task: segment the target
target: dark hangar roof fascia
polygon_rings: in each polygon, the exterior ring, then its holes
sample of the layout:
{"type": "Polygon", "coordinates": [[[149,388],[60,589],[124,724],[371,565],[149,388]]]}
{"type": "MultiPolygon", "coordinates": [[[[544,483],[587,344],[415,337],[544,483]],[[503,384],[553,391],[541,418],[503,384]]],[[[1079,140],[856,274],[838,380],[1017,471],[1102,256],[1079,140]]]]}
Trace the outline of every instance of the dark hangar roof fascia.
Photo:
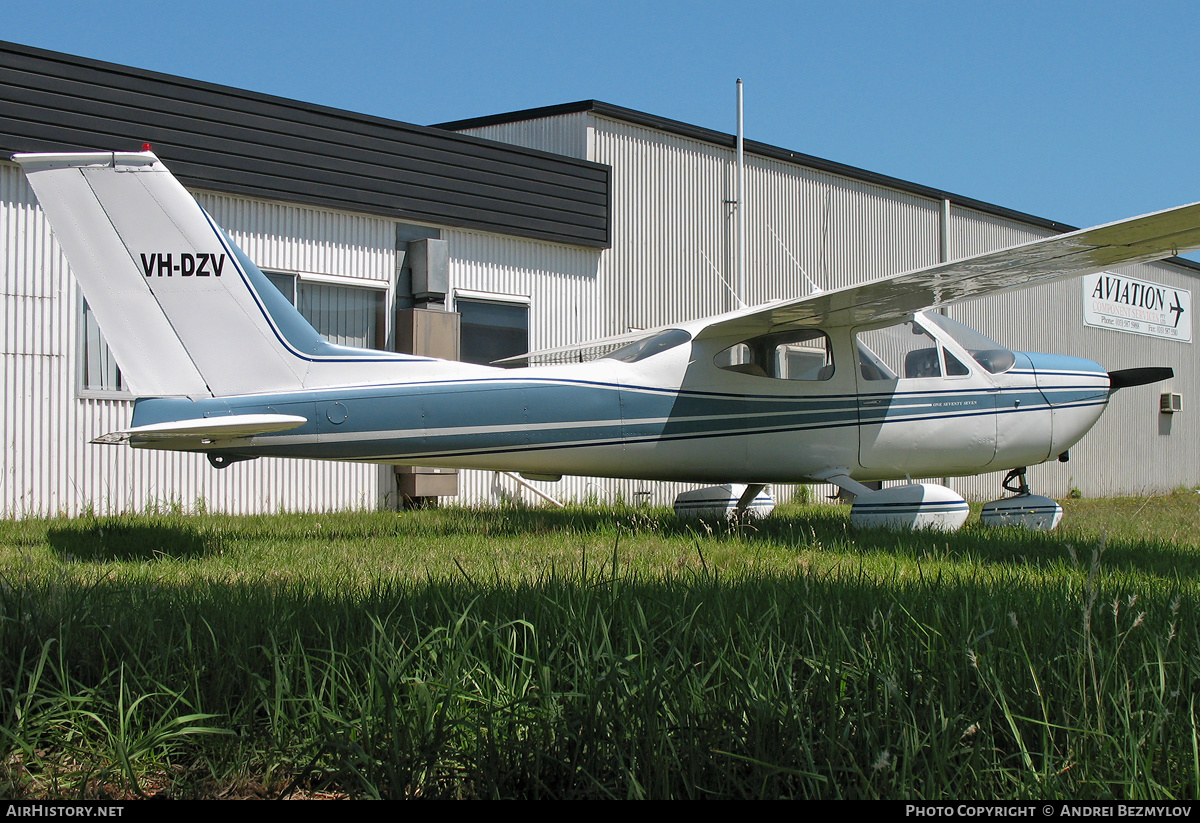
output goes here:
{"type": "Polygon", "coordinates": [[[610,169],[604,165],[432,128],[6,42],[0,42],[0,152],[135,150],[147,141],[188,187],[381,215],[406,221],[472,229],[600,249],[609,246],[610,169]]]}

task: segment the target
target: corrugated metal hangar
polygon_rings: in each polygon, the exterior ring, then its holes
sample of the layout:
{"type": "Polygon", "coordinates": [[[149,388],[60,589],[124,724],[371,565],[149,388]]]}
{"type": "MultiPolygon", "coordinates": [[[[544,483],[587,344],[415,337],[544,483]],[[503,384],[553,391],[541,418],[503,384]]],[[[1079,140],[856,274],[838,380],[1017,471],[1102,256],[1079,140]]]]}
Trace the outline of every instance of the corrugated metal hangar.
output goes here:
{"type": "MultiPolygon", "coordinates": [[[[594,101],[422,127],[0,42],[0,152],[134,150],[147,142],[206,209],[323,335],[339,343],[404,351],[444,352],[473,363],[691,319],[734,308],[728,277],[736,255],[734,137],[594,101]]],[[[215,471],[202,456],[89,444],[92,438],[127,426],[133,405],[128,391],[21,171],[4,160],[0,164],[0,257],[3,261],[3,407],[0,413],[0,513],[17,516],[181,506],[240,512],[393,506],[404,496],[447,495],[472,504],[530,494],[512,477],[485,471],[439,472],[343,463],[258,459],[215,471]]],[[[746,141],[747,304],[841,287],[1066,231],[1072,227],[770,146],[746,141]]],[[[947,313],[1010,347],[1089,357],[1110,369],[1171,365],[1174,380],[1121,393],[1065,463],[1044,463],[1028,473],[1035,491],[1053,496],[1142,493],[1200,484],[1199,422],[1189,408],[1200,372],[1187,302],[1186,333],[1169,338],[1099,324],[1085,309],[1086,278],[955,304],[947,313]],[[1160,412],[1163,391],[1183,397],[1182,413],[1160,412]]],[[[569,476],[556,484],[532,483],[556,497],[669,501],[683,486],[569,476]]],[[[1176,259],[1120,269],[1125,276],[1190,295],[1200,265],[1176,259]]],[[[967,498],[992,499],[1000,492],[1000,474],[947,481],[967,498]]]]}

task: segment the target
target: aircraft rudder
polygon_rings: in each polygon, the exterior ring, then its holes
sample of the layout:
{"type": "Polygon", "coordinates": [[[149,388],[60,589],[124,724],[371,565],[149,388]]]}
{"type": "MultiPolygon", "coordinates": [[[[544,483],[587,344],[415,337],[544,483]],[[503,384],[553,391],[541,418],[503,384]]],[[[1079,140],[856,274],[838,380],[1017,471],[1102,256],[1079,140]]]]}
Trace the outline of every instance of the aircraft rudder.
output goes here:
{"type": "Polygon", "coordinates": [[[120,366],[125,384],[137,395],[208,395],[209,389],[146,283],[141,282],[125,244],[109,223],[105,209],[86,179],[83,169],[127,167],[152,168],[158,161],[151,153],[60,153],[14,155],[12,159],[22,168],[88,302],[120,366]]]}
{"type": "Polygon", "coordinates": [[[302,387],[310,365],[303,353],[317,349],[324,341],[218,227],[152,152],[132,153],[17,155],[12,159],[22,165],[132,391],[139,395],[222,395],[302,387]]]}

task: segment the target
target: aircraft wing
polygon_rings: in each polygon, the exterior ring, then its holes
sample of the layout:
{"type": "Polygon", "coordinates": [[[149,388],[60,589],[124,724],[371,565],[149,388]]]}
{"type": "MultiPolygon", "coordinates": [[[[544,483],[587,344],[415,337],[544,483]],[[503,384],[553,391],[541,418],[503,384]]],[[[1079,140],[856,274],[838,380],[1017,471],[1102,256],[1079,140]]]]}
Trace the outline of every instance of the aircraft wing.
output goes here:
{"type": "Polygon", "coordinates": [[[656,330],[639,330],[623,334],[591,340],[581,343],[539,350],[492,361],[490,365],[510,368],[531,365],[544,365],[561,363],[584,362],[601,357],[625,345],[647,337],[656,330]]]}
{"type": "Polygon", "coordinates": [[[562,347],[537,351],[500,361],[495,365],[512,366],[538,363],[577,362],[601,356],[629,342],[671,327],[699,329],[693,333],[696,339],[738,335],[751,336],[792,326],[849,326],[897,320],[918,311],[936,308],[964,299],[1051,282],[1055,280],[1102,271],[1110,267],[1162,259],[1200,248],[1200,202],[1092,228],[1084,229],[832,291],[815,293],[801,298],[773,302],[711,318],[707,323],[693,321],[562,347]]]}
{"type": "Polygon", "coordinates": [[[751,335],[790,326],[849,326],[900,319],[914,312],[936,308],[964,299],[1051,282],[1055,280],[1098,272],[1116,266],[1160,260],[1200,247],[1200,202],[1093,228],[1081,230],[836,290],[769,304],[719,317],[694,336],[698,339],[739,334],[751,335]]]}

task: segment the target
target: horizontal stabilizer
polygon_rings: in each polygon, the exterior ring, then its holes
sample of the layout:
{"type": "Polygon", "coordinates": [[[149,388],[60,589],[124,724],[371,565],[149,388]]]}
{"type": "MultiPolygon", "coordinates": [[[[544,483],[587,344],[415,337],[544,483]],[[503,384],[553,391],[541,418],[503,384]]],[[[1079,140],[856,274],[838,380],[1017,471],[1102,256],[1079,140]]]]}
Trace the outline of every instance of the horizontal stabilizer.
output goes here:
{"type": "Polygon", "coordinates": [[[248,414],[174,421],[140,426],[128,430],[103,434],[90,442],[102,444],[118,444],[131,441],[145,442],[174,440],[225,441],[282,431],[298,427],[308,422],[305,417],[277,414],[248,414]]]}

